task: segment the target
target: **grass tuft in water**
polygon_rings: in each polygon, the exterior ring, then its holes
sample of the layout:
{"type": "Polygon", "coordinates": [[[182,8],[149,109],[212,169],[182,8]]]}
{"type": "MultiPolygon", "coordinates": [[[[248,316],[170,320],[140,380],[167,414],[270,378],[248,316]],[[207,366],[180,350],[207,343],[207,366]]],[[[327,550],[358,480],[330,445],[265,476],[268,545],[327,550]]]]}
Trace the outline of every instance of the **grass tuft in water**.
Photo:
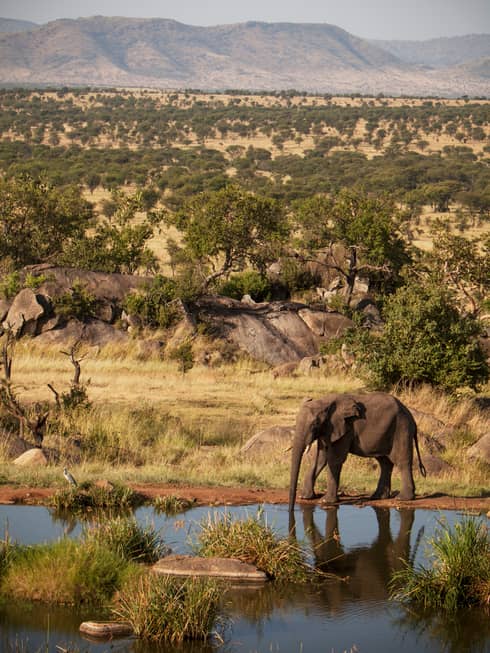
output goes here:
{"type": "Polygon", "coordinates": [[[176,643],[188,639],[207,639],[218,617],[219,602],[222,592],[221,584],[208,579],[187,578],[183,580],[162,575],[146,574],[131,580],[119,593],[113,609],[114,615],[131,625],[136,635],[147,640],[176,643]]]}
{"type": "Polygon", "coordinates": [[[93,543],[82,543],[68,539],[64,539],[57,542],[29,547],[16,546],[13,555],[2,582],[2,593],[11,599],[34,600],[54,604],[80,605],[85,604],[101,604],[107,601],[121,585],[129,570],[129,565],[121,560],[120,556],[106,548],[93,543]]]}
{"type": "Polygon", "coordinates": [[[190,509],[195,505],[195,500],[191,500],[178,497],[174,495],[167,495],[165,496],[159,496],[154,499],[153,504],[154,508],[157,513],[163,513],[167,515],[175,515],[190,509]]]}
{"type": "Polygon", "coordinates": [[[52,497],[51,502],[56,511],[70,511],[74,513],[79,513],[88,510],[113,509],[123,509],[137,506],[143,503],[142,497],[130,488],[126,486],[118,484],[113,484],[108,488],[104,487],[100,487],[90,482],[86,482],[78,486],[66,488],[58,491],[52,497]]]}
{"type": "Polygon", "coordinates": [[[260,509],[256,516],[252,516],[244,520],[235,519],[228,513],[221,515],[209,516],[200,523],[201,529],[197,537],[196,550],[197,554],[206,557],[216,556],[220,557],[235,558],[254,565],[259,569],[263,571],[272,579],[291,582],[306,582],[314,571],[305,561],[304,554],[300,546],[296,542],[286,538],[280,538],[264,520],[262,511],[260,509]]]}
{"type": "Polygon", "coordinates": [[[84,541],[89,545],[105,547],[119,556],[124,560],[145,563],[154,563],[166,553],[167,549],[157,531],[150,525],[143,526],[138,523],[135,518],[121,517],[114,517],[107,520],[101,521],[85,528],[83,534],[84,541]]]}
{"type": "Polygon", "coordinates": [[[432,549],[431,553],[432,563],[430,568],[421,567],[415,568],[408,566],[394,574],[391,581],[391,597],[396,600],[419,604],[424,608],[435,608],[454,613],[459,607],[470,607],[474,605],[490,605],[490,538],[486,524],[480,520],[470,517],[466,517],[451,528],[443,523],[430,542],[432,549]]]}

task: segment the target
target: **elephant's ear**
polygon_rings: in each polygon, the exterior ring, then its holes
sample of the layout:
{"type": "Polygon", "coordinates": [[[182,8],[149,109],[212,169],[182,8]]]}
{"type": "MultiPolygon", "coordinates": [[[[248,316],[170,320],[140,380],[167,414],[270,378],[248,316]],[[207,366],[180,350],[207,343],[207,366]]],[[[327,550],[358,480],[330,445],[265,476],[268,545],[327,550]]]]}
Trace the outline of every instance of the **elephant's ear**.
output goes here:
{"type": "Polygon", "coordinates": [[[338,398],[335,403],[335,407],[331,416],[332,429],[331,438],[331,442],[335,442],[345,435],[346,435],[349,430],[349,426],[347,420],[359,417],[361,416],[360,406],[355,402],[353,398],[347,396],[347,397],[338,398]]]}

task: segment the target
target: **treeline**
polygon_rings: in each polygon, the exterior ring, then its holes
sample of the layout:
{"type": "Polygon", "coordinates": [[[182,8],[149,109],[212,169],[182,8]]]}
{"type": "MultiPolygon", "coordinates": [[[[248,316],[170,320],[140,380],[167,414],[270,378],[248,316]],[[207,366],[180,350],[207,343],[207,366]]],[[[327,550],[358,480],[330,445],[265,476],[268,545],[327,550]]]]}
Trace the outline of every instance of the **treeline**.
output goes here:
{"type": "MultiPolygon", "coordinates": [[[[129,314],[137,314],[143,328],[169,328],[179,316],[178,302],[194,303],[202,294],[217,293],[240,299],[246,293],[256,301],[293,297],[319,305],[316,287],[323,287],[322,304],[352,317],[355,325],[342,341],[358,354],[361,371],[375,388],[394,384],[427,382],[453,390],[462,386],[476,387],[488,379],[488,363],[478,337],[483,334],[483,317],[490,307],[490,235],[472,238],[454,234],[446,223],[438,222],[432,234],[433,250],[424,253],[411,246],[403,233],[407,218],[392,196],[352,189],[326,194],[315,194],[287,205],[282,200],[251,192],[235,184],[189,196],[178,211],[157,210],[147,188],[129,196],[117,190],[104,208],[105,216],[97,215],[78,187],[58,187],[27,177],[0,180],[0,294],[9,301],[24,284],[34,289],[48,279],[42,274],[34,278],[22,268],[42,262],[108,272],[132,273],[143,272],[154,276],[145,289],[127,296],[124,307],[129,314]],[[178,230],[180,238],[166,242],[172,274],[164,277],[149,242],[157,229],[171,226],[178,230]],[[361,278],[369,291],[369,300],[380,312],[373,323],[380,328],[373,329],[372,314],[366,313],[355,302],[355,285],[361,278]],[[136,212],[144,212],[145,218],[135,221],[136,212]]],[[[89,321],[94,315],[94,299],[79,285],[63,298],[63,312],[89,321]]]]}

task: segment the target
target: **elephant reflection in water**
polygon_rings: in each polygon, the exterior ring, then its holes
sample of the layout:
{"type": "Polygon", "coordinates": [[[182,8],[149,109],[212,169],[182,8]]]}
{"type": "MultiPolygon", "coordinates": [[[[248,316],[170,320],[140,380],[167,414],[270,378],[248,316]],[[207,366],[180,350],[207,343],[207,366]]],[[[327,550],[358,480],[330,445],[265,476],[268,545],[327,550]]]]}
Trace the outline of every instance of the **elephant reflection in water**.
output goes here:
{"type": "MultiPolygon", "coordinates": [[[[400,524],[397,537],[393,539],[390,529],[390,508],[374,508],[378,525],[378,535],[372,544],[345,551],[342,545],[338,522],[338,507],[326,510],[326,520],[325,537],[322,536],[314,521],[314,506],[302,506],[305,533],[311,543],[316,567],[322,570],[348,579],[347,583],[328,583],[325,588],[330,608],[338,608],[345,598],[369,600],[385,600],[388,596],[388,583],[393,572],[401,568],[405,562],[410,562],[410,540],[414,517],[414,509],[403,509],[398,512],[400,516],[400,524]]],[[[423,532],[423,526],[417,535],[417,543],[423,532]]]]}

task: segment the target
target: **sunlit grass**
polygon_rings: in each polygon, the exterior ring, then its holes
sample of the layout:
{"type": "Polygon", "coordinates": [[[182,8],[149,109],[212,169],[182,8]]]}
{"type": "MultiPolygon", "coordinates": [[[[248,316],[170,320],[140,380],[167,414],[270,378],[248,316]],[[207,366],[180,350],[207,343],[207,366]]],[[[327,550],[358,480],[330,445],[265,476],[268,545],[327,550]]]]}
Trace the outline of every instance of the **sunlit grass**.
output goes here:
{"type": "MultiPolygon", "coordinates": [[[[288,488],[290,458],[283,446],[251,461],[239,451],[252,435],[270,426],[292,426],[300,404],[306,396],[317,397],[333,392],[358,392],[363,388],[359,379],[345,375],[325,375],[320,369],[311,375],[273,378],[269,369],[247,360],[215,368],[197,365],[183,376],[173,363],[156,359],[138,360],[131,348],[108,351],[90,350],[82,365],[82,382],[87,382],[92,408],[74,417],[64,416],[49,425],[45,446],[60,452],[60,463],[42,468],[21,468],[11,464],[4,438],[0,438],[0,482],[37,486],[66,487],[62,471],[66,461],[79,484],[104,479],[125,485],[132,483],[214,485],[274,488],[288,488]],[[72,438],[80,443],[79,449],[68,446],[72,438]]],[[[421,479],[414,464],[417,495],[441,492],[465,496],[482,494],[488,486],[488,465],[466,459],[464,466],[460,464],[467,448],[486,432],[485,414],[468,398],[453,400],[443,393],[423,387],[397,393],[401,400],[416,411],[420,429],[430,435],[441,429],[447,449],[441,456],[453,467],[446,473],[421,479]]],[[[46,384],[51,383],[63,391],[70,383],[72,371],[67,359],[56,349],[40,350],[27,340],[16,346],[12,374],[21,401],[54,400],[46,384]]],[[[350,494],[373,492],[379,474],[375,460],[349,456],[342,472],[340,489],[350,494]]],[[[400,488],[396,466],[393,476],[393,490],[400,488]]],[[[319,491],[325,486],[322,474],[317,482],[319,491]]]]}
{"type": "Polygon", "coordinates": [[[442,523],[430,543],[431,550],[429,566],[412,567],[408,565],[400,571],[395,573],[391,582],[393,598],[404,602],[418,604],[425,608],[436,608],[448,612],[455,612],[458,608],[476,605],[485,605],[490,607],[490,539],[487,526],[483,521],[466,516],[462,521],[457,523],[452,528],[442,523]]]}

